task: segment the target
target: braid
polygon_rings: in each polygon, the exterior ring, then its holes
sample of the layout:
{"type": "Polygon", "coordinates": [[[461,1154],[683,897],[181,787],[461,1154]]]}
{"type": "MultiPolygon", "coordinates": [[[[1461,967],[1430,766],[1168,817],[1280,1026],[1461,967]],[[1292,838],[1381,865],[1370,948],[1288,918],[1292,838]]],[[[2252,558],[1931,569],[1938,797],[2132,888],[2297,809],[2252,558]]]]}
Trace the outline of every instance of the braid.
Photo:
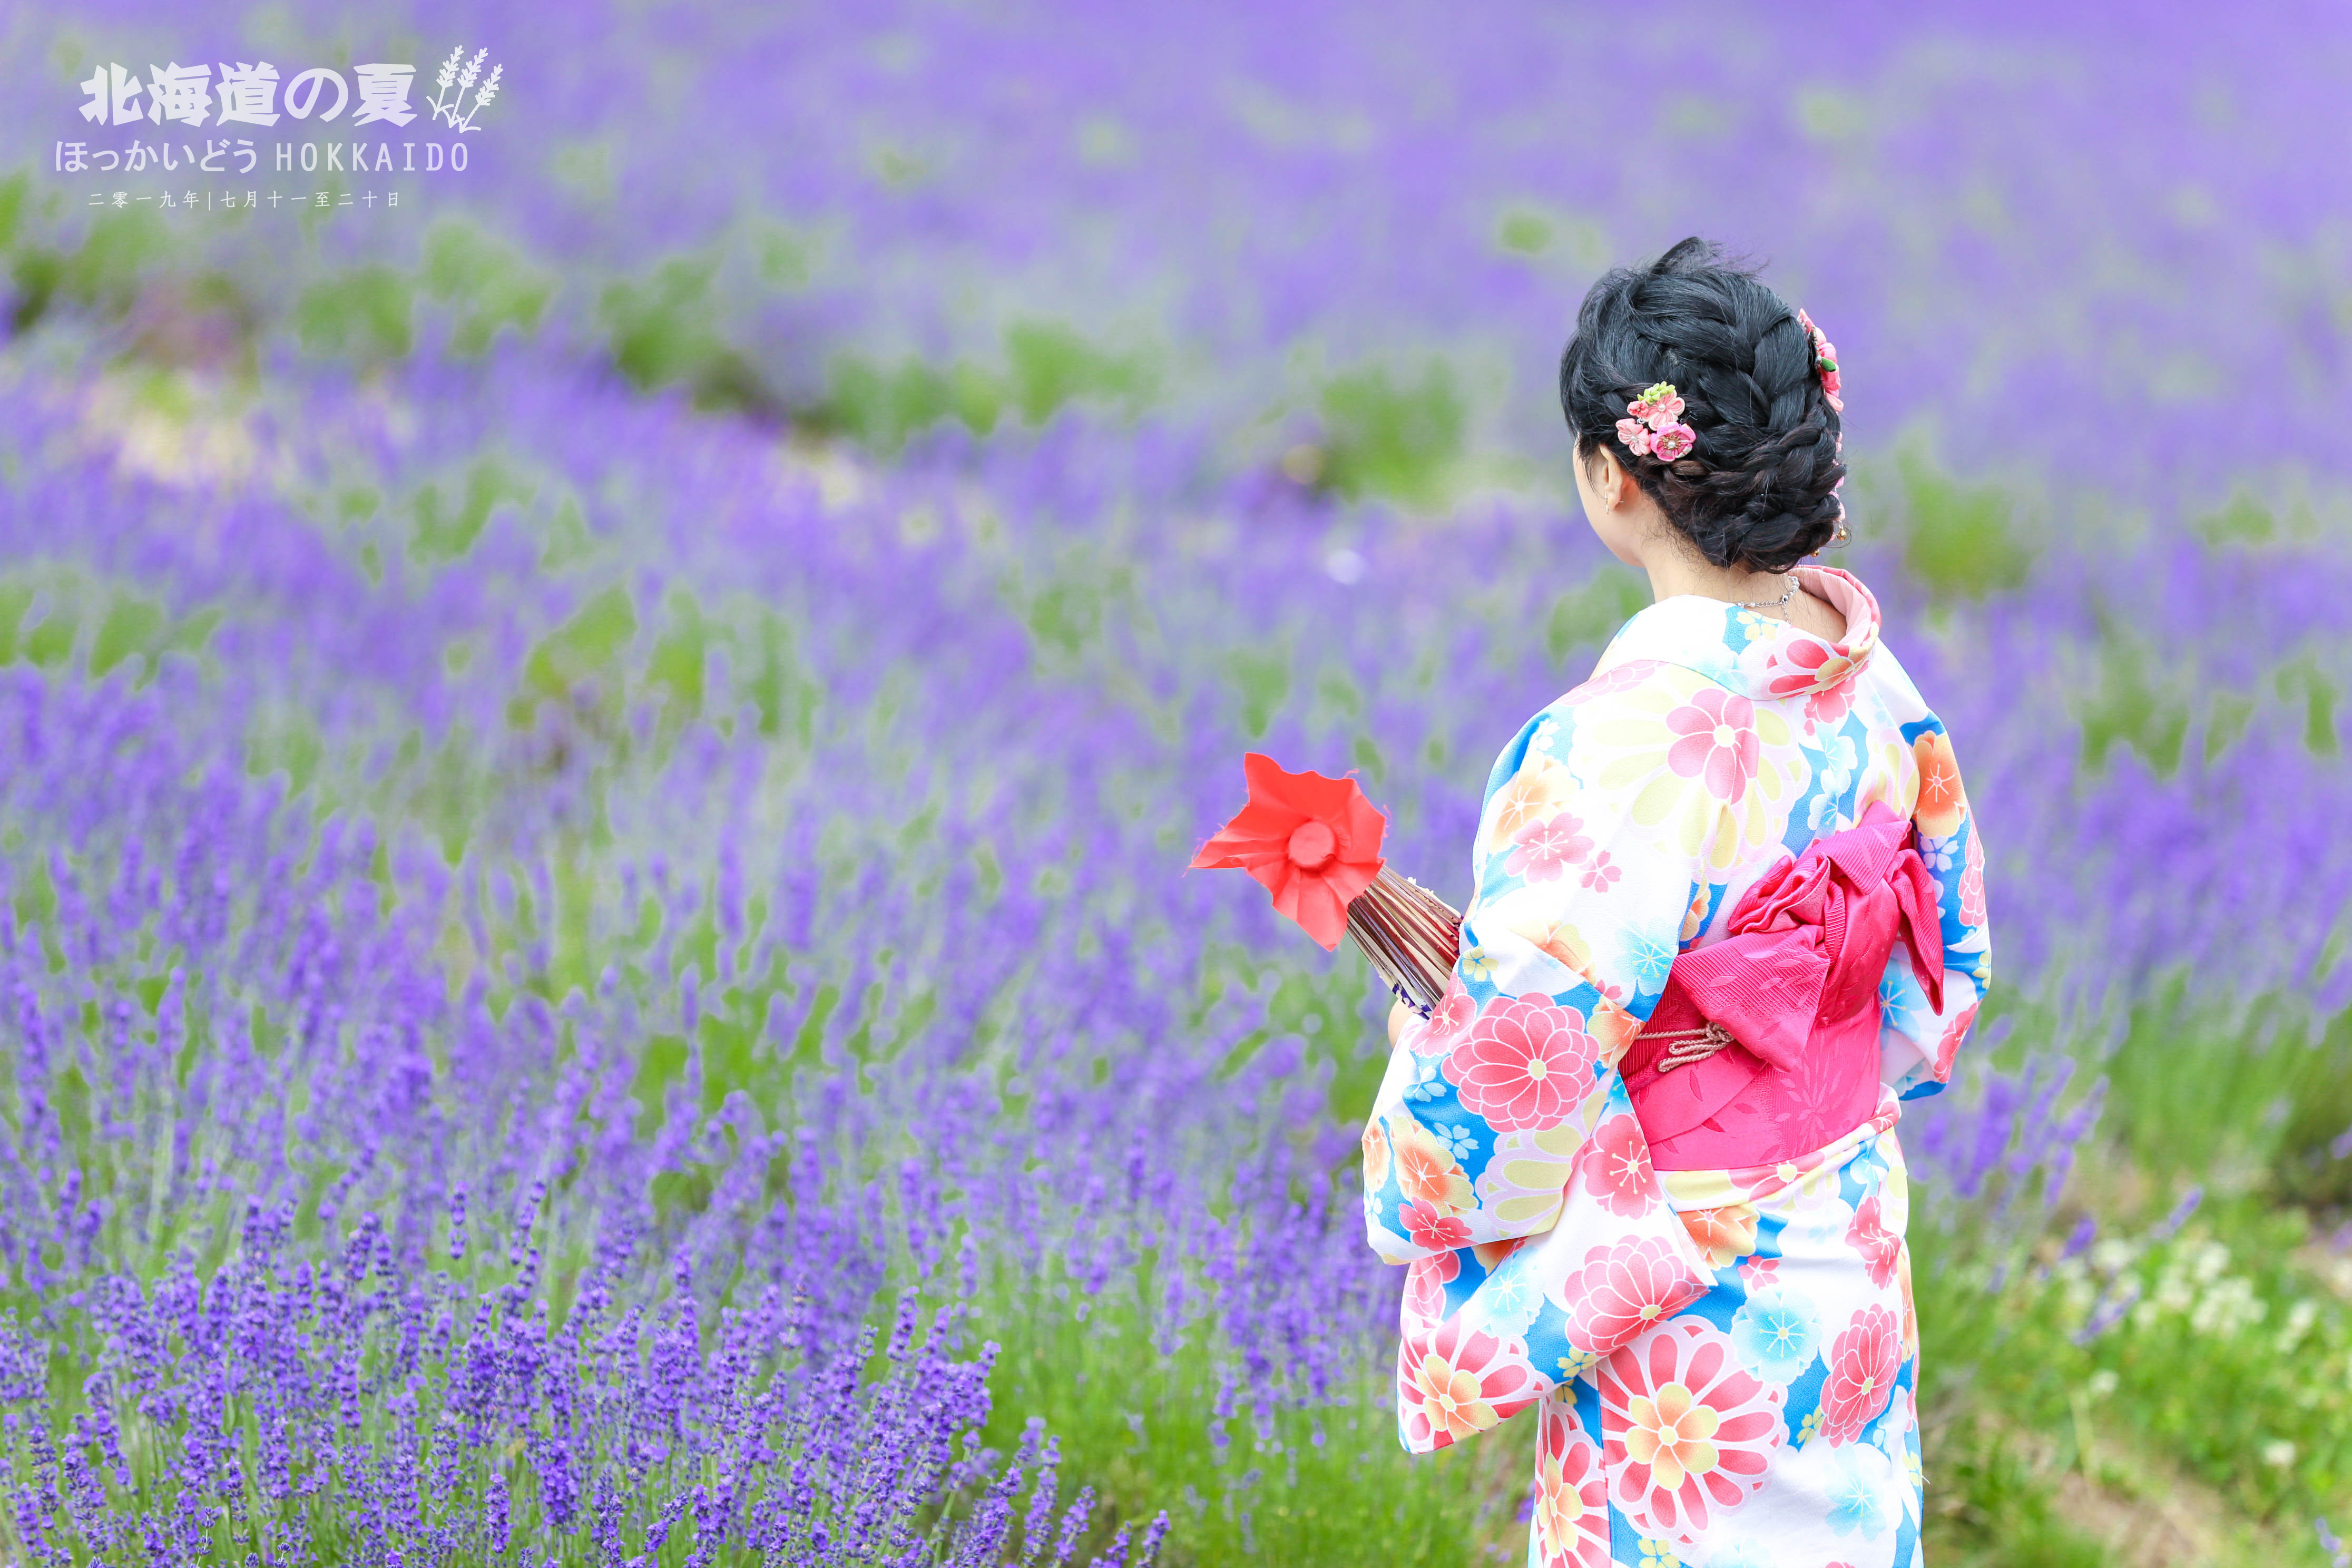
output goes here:
{"type": "Polygon", "coordinates": [[[1832,542],[1843,510],[1835,490],[1846,475],[1840,453],[1841,417],[1817,375],[1811,343],[1793,310],[1751,274],[1723,263],[1716,247],[1691,237],[1643,269],[1613,269],[1589,291],[1560,365],[1560,398],[1583,458],[1615,437],[1616,422],[1652,383],[1672,382],[1686,404],[1681,418],[1696,435],[1692,451],[1669,463],[1618,447],[1616,454],[1669,519],[1714,565],[1781,572],[1832,542]]]}

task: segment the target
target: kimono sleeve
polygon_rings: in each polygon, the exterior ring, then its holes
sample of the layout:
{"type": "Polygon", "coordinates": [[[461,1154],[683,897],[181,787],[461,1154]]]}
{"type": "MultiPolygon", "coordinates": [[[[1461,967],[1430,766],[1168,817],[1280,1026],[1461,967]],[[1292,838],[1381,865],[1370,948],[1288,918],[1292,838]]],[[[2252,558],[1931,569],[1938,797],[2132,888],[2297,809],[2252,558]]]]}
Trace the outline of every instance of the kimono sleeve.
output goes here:
{"type": "Polygon", "coordinates": [[[1882,1078],[1906,1100],[1934,1095],[1949,1081],[1955,1058],[1978,1014],[1990,978],[1990,937],[1985,903],[1983,846],[1947,731],[1939,719],[1932,713],[1902,728],[1917,769],[1917,795],[1912,815],[1914,843],[1937,884],[1944,965],[1942,1008],[1936,1007],[1898,951],[1882,984],[1882,1078]]]}
{"type": "MultiPolygon", "coordinates": [[[[1675,769],[1668,718],[1721,688],[1677,667],[1615,671],[1571,692],[1521,730],[1491,774],[1473,857],[1476,881],[1451,984],[1430,1020],[1408,1026],[1397,1043],[1364,1136],[1368,1239],[1386,1260],[1409,1264],[1406,1333],[1460,1307],[1509,1264],[1510,1274],[1537,1279],[1576,1362],[1605,1354],[1703,1291],[1714,1275],[1669,1205],[1616,1064],[1661,995],[1695,904],[1709,891],[1702,868],[1729,802],[1709,799],[1707,780],[1675,769]],[[1618,1310],[1635,1295],[1643,1311],[1618,1310]]],[[[1542,1327],[1519,1324],[1530,1345],[1542,1327]]]]}

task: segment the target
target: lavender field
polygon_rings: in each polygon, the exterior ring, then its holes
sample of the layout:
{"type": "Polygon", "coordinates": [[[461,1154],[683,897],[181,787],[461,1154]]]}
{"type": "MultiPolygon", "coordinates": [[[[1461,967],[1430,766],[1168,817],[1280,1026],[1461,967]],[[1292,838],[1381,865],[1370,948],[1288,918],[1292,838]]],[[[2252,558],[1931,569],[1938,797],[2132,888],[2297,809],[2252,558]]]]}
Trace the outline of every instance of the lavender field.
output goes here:
{"type": "Polygon", "coordinates": [[[1974,5],[1924,22],[1897,8],[1266,6],[162,6],[0,12],[14,89],[0,133],[0,1563],[144,1564],[1485,1563],[1523,1557],[1528,1431],[1412,1460],[1396,1444],[1391,1380],[1400,1279],[1362,1245],[1356,1136],[1385,1060],[1385,996],[1352,952],[1323,955],[1242,879],[1181,869],[1239,799],[1242,751],[1359,777],[1392,820],[1391,858],[1457,902],[1493,752],[1648,599],[1579,517],[1551,371],[1585,286],[1696,231],[1758,258],[1843,350],[1855,570],[1955,741],[1989,851],[1996,984],[1952,1092],[1906,1108],[1932,1563],[2352,1564],[2351,779],[2344,752],[2352,621],[2352,15],[1974,5]],[[257,174],[122,168],[131,146],[197,145],[231,129],[79,112],[94,71],[261,59],[281,71],[414,61],[413,124],[251,126],[257,174]],[[463,173],[277,172],[273,145],[376,138],[470,145],[463,173]],[[451,49],[503,73],[463,133],[424,109],[451,49]]]}

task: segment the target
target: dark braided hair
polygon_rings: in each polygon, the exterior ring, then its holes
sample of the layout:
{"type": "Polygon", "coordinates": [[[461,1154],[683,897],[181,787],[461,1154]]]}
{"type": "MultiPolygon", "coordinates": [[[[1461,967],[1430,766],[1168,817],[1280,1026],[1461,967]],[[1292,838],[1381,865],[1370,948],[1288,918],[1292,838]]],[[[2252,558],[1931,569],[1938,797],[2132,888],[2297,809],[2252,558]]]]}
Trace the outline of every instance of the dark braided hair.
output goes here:
{"type": "Polygon", "coordinates": [[[1832,542],[1843,510],[1835,490],[1846,473],[1839,454],[1840,415],[1829,403],[1795,310],[1750,272],[1725,263],[1717,246],[1691,237],[1644,268],[1612,269],[1588,291],[1560,364],[1560,396],[1580,460],[1591,460],[1605,445],[1711,564],[1783,572],[1832,542]],[[1633,453],[1618,438],[1616,423],[1650,384],[1671,382],[1686,404],[1681,417],[1696,434],[1695,448],[1672,463],[1633,453]]]}

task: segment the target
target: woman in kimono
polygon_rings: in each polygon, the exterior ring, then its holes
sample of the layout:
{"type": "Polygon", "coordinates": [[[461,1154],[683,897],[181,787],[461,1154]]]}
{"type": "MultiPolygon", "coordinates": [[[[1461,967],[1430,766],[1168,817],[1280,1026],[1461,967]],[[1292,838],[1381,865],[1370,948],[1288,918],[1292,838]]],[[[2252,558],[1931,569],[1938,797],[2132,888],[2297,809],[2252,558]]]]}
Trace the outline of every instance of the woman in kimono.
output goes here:
{"type": "Polygon", "coordinates": [[[1647,572],[1656,600],[1621,628],[1589,679],[1528,721],[1494,765],[1472,856],[1475,882],[1451,986],[1430,1018],[1392,1015],[1394,1052],[1363,1140],[1368,1233],[1377,1252],[1406,1268],[1397,1388],[1402,1442],[1425,1453],[1532,1410],[1539,1433],[1529,1563],[1644,1568],[1907,1568],[1917,1562],[1922,1495],[1900,1103],[1943,1086],[1989,976],[1981,851],[1945,730],[1884,641],[1875,598],[1852,574],[1800,562],[1844,537],[1836,355],[1807,316],[1694,238],[1646,268],[1606,275],[1585,298],[1559,377],[1586,518],[1617,557],[1647,572]]]}

